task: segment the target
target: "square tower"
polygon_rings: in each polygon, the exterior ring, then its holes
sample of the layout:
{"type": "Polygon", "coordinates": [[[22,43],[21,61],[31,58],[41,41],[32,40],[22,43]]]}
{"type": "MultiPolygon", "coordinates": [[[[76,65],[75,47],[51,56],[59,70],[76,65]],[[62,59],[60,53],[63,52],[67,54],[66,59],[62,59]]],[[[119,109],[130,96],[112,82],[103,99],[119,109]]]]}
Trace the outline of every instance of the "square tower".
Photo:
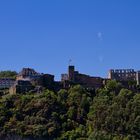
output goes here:
{"type": "Polygon", "coordinates": [[[73,66],[69,66],[68,69],[68,76],[69,80],[74,82],[75,78],[75,73],[74,75],[75,71],[75,67],[73,66]]]}

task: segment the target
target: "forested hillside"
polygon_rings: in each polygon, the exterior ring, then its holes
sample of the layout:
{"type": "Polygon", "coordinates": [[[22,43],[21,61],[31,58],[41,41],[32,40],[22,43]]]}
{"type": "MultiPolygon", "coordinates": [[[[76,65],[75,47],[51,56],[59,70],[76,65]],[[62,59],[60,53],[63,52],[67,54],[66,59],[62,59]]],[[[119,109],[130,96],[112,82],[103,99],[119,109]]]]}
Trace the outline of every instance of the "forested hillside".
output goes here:
{"type": "Polygon", "coordinates": [[[123,89],[120,84],[114,81],[110,81],[104,88],[94,91],[86,90],[79,85],[72,87],[68,91],[63,89],[56,93],[55,93],[46,89],[43,93],[39,94],[28,93],[24,95],[9,95],[1,97],[0,102],[0,137],[11,136],[11,140],[13,135],[17,136],[33,138],[39,139],[40,138],[44,138],[48,140],[87,140],[140,140],[140,94],[134,92],[127,89],[123,89]]]}

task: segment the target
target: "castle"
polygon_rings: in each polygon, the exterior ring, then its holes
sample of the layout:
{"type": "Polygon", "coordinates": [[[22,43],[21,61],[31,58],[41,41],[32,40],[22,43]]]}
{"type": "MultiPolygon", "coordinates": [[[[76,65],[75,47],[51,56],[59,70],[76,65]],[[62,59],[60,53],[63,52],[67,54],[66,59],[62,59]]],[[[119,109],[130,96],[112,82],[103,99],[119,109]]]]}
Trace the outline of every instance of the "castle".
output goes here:
{"type": "Polygon", "coordinates": [[[77,71],[75,71],[75,67],[73,66],[69,66],[68,69],[68,74],[62,74],[61,77],[61,81],[64,85],[65,88],[68,88],[67,84],[68,85],[70,86],[72,84],[79,84],[85,87],[86,88],[99,88],[103,86],[103,78],[99,77],[95,77],[84,74],[82,74],[77,71]]]}
{"type": "Polygon", "coordinates": [[[39,73],[34,70],[35,69],[27,68],[23,68],[22,70],[17,76],[15,81],[12,79],[8,78],[4,79],[0,79],[0,88],[9,88],[10,95],[11,94],[31,92],[40,92],[44,89],[49,89],[55,91],[57,91],[61,89],[68,89],[73,85],[81,84],[84,88],[89,89],[95,89],[93,90],[100,88],[104,86],[108,80],[115,80],[121,83],[126,87],[131,87],[133,86],[128,83],[135,83],[135,87],[136,85],[140,85],[140,71],[136,71],[133,69],[113,69],[109,70],[109,73],[108,78],[106,78],[91,76],[84,74],[83,74],[78,71],[76,71],[74,66],[70,65],[68,68],[68,72],[66,73],[61,75],[61,81],[55,81],[54,79],[54,75],[48,74],[39,73]]]}
{"type": "Polygon", "coordinates": [[[140,83],[140,71],[136,71],[133,69],[114,69],[116,70],[111,69],[109,72],[108,79],[110,79],[118,81],[135,81],[138,86],[140,83]]]}

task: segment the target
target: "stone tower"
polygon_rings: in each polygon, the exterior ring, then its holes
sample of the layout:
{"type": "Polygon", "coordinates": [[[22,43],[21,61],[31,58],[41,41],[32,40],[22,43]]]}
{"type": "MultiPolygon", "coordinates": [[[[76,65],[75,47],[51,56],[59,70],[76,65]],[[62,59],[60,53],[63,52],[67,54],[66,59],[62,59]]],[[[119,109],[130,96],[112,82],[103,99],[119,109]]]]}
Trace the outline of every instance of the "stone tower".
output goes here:
{"type": "Polygon", "coordinates": [[[73,66],[69,66],[68,71],[68,76],[69,80],[74,82],[75,78],[75,73],[74,75],[75,71],[75,67],[73,66]]]}
{"type": "Polygon", "coordinates": [[[136,76],[137,85],[140,85],[140,71],[137,71],[136,76]]]}

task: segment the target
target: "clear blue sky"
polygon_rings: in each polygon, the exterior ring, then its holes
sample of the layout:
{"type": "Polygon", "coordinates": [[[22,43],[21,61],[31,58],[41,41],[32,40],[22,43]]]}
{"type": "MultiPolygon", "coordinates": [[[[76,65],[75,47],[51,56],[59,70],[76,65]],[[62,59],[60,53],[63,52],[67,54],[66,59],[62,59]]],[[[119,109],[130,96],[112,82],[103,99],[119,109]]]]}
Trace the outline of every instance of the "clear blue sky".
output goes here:
{"type": "Polygon", "coordinates": [[[0,3],[0,70],[15,70],[19,71],[23,67],[32,67],[39,72],[50,73],[55,75],[57,80],[60,78],[60,74],[67,72],[68,60],[72,58],[72,62],[80,72],[95,76],[101,76],[106,77],[107,73],[110,68],[133,68],[137,70],[140,69],[140,4],[140,0],[1,0],[0,3]]]}

